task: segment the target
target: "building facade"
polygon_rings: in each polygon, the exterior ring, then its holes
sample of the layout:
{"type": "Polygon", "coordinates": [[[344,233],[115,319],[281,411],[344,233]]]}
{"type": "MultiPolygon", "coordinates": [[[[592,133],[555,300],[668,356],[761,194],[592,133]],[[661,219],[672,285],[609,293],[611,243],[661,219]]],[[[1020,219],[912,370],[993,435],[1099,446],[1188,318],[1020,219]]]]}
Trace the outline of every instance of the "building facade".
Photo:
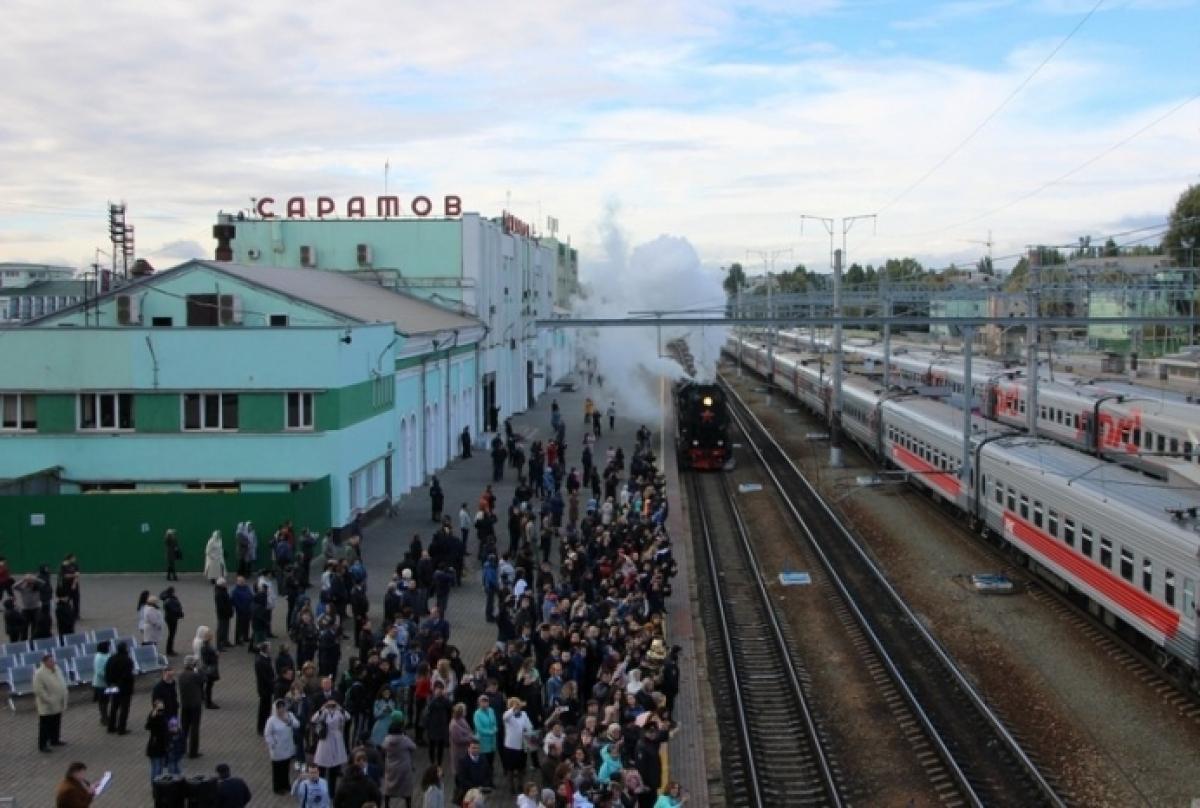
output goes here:
{"type": "MultiPolygon", "coordinates": [[[[263,540],[287,517],[318,530],[341,526],[404,495],[448,461],[462,426],[470,426],[477,393],[475,368],[483,324],[418,299],[337,273],[192,261],[5,332],[6,346],[11,355],[0,388],[0,493],[29,490],[29,480],[39,480],[37,497],[0,495],[0,554],[29,561],[30,548],[55,547],[78,528],[70,514],[100,510],[110,522],[93,526],[115,547],[158,542],[166,527],[176,527],[196,562],[211,529],[222,529],[231,544],[234,524],[257,515],[263,540]],[[181,520],[173,524],[149,520],[148,513],[181,520]],[[209,498],[207,513],[189,506],[209,498]]],[[[139,568],[126,551],[109,557],[82,543],[73,547],[90,570],[139,568]]]]}
{"type": "Polygon", "coordinates": [[[556,380],[570,372],[574,354],[570,329],[538,329],[535,321],[565,315],[570,302],[559,297],[577,283],[577,253],[556,241],[532,237],[527,226],[507,214],[493,220],[468,212],[459,218],[383,219],[346,219],[246,218],[221,214],[214,232],[218,239],[218,252],[245,266],[281,267],[300,266],[378,277],[404,291],[477,318],[487,329],[478,354],[478,416],[483,432],[496,432],[507,415],[525,410],[556,380]]]}
{"type": "Polygon", "coordinates": [[[86,281],[74,279],[75,271],[71,267],[10,262],[0,264],[0,324],[20,322],[43,316],[82,301],[86,293],[86,281]]]}

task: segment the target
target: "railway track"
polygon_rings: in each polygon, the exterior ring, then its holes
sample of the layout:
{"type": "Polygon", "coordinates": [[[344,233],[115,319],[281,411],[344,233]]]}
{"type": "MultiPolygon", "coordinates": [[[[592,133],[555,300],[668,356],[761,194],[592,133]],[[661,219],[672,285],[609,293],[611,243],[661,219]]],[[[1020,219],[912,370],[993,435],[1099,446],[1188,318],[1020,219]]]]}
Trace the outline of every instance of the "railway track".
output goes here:
{"type": "Polygon", "coordinates": [[[819,560],[894,681],[953,780],[964,803],[980,806],[1064,806],[1068,803],[966,677],[899,596],[852,535],[807,482],[800,471],[729,385],[724,385],[734,422],[743,434],[746,447],[759,461],[799,527],[797,536],[819,560]]]}
{"type": "Polygon", "coordinates": [[[754,551],[723,474],[691,473],[688,478],[697,537],[701,538],[703,559],[709,575],[710,596],[703,599],[706,623],[720,628],[710,634],[710,656],[715,650],[725,663],[720,667],[721,691],[728,694],[732,709],[718,718],[723,736],[735,736],[740,765],[727,766],[726,789],[728,804],[765,808],[769,806],[841,806],[846,803],[826,743],[810,709],[804,673],[792,660],[784,628],[774,611],[754,551]]]}

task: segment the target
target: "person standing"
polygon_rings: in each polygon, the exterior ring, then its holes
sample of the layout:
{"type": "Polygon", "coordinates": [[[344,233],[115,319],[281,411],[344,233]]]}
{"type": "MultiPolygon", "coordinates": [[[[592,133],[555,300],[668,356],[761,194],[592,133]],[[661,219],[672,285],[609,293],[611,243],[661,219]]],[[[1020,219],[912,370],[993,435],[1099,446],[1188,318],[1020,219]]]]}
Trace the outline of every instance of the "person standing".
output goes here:
{"type": "Polygon", "coordinates": [[[214,601],[217,620],[217,627],[216,640],[217,650],[224,650],[230,647],[229,636],[230,622],[235,614],[234,605],[224,578],[218,578],[215,583],[214,592],[214,601]]]}
{"type": "Polygon", "coordinates": [[[134,666],[126,642],[119,642],[115,652],[105,665],[105,678],[109,689],[116,688],[117,692],[110,694],[107,732],[123,735],[128,734],[127,726],[128,716],[134,684],[134,666]]]}
{"type": "Polygon", "coordinates": [[[343,733],[343,729],[349,720],[349,714],[334,699],[327,699],[310,720],[314,727],[318,741],[313,760],[320,769],[320,774],[325,778],[330,791],[336,792],[337,781],[340,768],[347,762],[348,757],[343,733]]]}
{"type": "Polygon", "coordinates": [[[81,576],[76,555],[70,552],[64,558],[60,565],[58,584],[58,593],[61,597],[64,593],[72,605],[75,620],[79,620],[81,616],[80,609],[80,588],[81,576]]]}
{"type": "Polygon", "coordinates": [[[438,477],[434,475],[431,481],[429,493],[431,504],[432,521],[440,523],[444,506],[444,494],[438,477]]]}
{"type": "Polygon", "coordinates": [[[166,581],[179,581],[176,569],[176,562],[182,558],[182,553],[178,537],[175,529],[168,529],[164,535],[164,548],[166,567],[166,581]]]}
{"type": "Polygon", "coordinates": [[[616,413],[615,400],[611,401],[607,409],[607,414],[610,433],[615,431],[615,423],[616,413]]]}
{"type": "Polygon", "coordinates": [[[533,725],[523,708],[523,702],[518,697],[510,697],[507,703],[508,707],[503,716],[504,739],[501,752],[504,771],[508,774],[511,793],[518,793],[522,777],[526,767],[526,758],[525,747],[526,737],[533,732],[533,725]]]}
{"type": "Polygon", "coordinates": [[[469,544],[469,536],[472,523],[472,519],[468,509],[467,503],[463,502],[458,513],[458,523],[462,541],[465,552],[469,544]]]}
{"type": "Polygon", "coordinates": [[[250,622],[252,611],[254,594],[242,575],[238,575],[233,589],[230,595],[235,614],[234,645],[241,645],[250,641],[250,622]]]}
{"type": "Polygon", "coordinates": [[[42,582],[34,574],[26,574],[12,586],[17,606],[21,613],[24,629],[22,639],[31,639],[41,605],[41,596],[42,582]]]}
{"type": "Polygon", "coordinates": [[[75,632],[75,610],[65,591],[60,591],[55,607],[55,619],[58,636],[61,637],[75,632]]]}
{"type": "Polygon", "coordinates": [[[382,799],[380,788],[367,774],[368,760],[365,750],[359,749],[355,751],[353,761],[346,769],[345,776],[337,787],[334,799],[334,808],[362,808],[369,805],[377,806],[382,799]]]}
{"type": "Polygon", "coordinates": [[[442,771],[439,765],[431,764],[426,769],[422,777],[420,785],[422,797],[421,808],[444,808],[445,801],[442,783],[442,771]]]}
{"type": "Polygon", "coordinates": [[[92,687],[93,685],[93,701],[98,705],[101,725],[107,724],[107,712],[109,697],[106,691],[108,686],[105,674],[107,663],[111,655],[111,642],[106,640],[98,643],[96,652],[94,657],[92,687]]]}
{"type": "Polygon", "coordinates": [[[213,531],[206,545],[204,575],[211,583],[216,584],[219,579],[224,579],[226,575],[226,568],[222,537],[219,531],[213,531]]]}
{"type": "Polygon", "coordinates": [[[385,808],[391,805],[391,799],[404,799],[406,806],[411,807],[415,776],[414,757],[416,746],[412,739],[405,735],[403,721],[393,720],[381,747],[384,759],[384,775],[382,791],[385,801],[385,808]]]}
{"type": "Polygon", "coordinates": [[[216,771],[218,778],[217,792],[218,798],[218,808],[243,808],[250,803],[252,796],[250,789],[242,778],[232,776],[230,767],[223,762],[216,767],[216,771]]]}
{"type": "Polygon", "coordinates": [[[464,426],[460,436],[461,455],[463,459],[467,459],[471,458],[471,438],[469,426],[464,426]]]}
{"type": "Polygon", "coordinates": [[[160,606],[158,597],[150,596],[141,610],[140,622],[142,626],[142,633],[140,639],[142,645],[151,645],[157,647],[162,640],[166,625],[160,606]]]}
{"type": "Polygon", "coordinates": [[[288,711],[286,701],[281,699],[274,701],[274,713],[266,722],[263,734],[272,768],[272,783],[274,794],[289,794],[289,766],[296,753],[295,732],[300,726],[297,717],[288,711]]]}
{"type": "Polygon", "coordinates": [[[325,808],[332,805],[331,794],[326,780],[321,777],[319,767],[315,763],[308,765],[305,776],[297,778],[292,784],[291,793],[295,797],[298,808],[325,808]]]}
{"type": "Polygon", "coordinates": [[[40,752],[49,752],[51,746],[61,746],[66,744],[60,739],[62,716],[67,707],[68,699],[67,683],[52,654],[46,653],[42,658],[41,664],[34,673],[32,685],[39,719],[38,732],[38,748],[40,752]]]}
{"type": "Polygon", "coordinates": [[[86,765],[81,762],[72,762],[69,766],[63,779],[56,788],[55,797],[55,808],[86,808],[90,806],[95,796],[94,787],[85,779],[86,765]]]}
{"type": "Polygon", "coordinates": [[[275,670],[270,654],[270,647],[269,643],[264,642],[259,645],[254,665],[258,703],[257,717],[255,727],[256,734],[262,734],[266,722],[270,715],[275,683],[275,670]]]}
{"type": "Polygon", "coordinates": [[[491,707],[489,695],[481,694],[477,701],[477,708],[474,713],[473,722],[476,737],[479,748],[485,759],[489,778],[493,769],[493,761],[496,751],[496,744],[498,729],[495,710],[491,707]]]}
{"type": "Polygon", "coordinates": [[[182,605],[175,592],[174,587],[168,587],[161,593],[162,611],[167,628],[166,656],[175,656],[175,641],[178,625],[184,616],[182,605]]]}
{"type": "Polygon", "coordinates": [[[198,670],[199,665],[198,658],[192,654],[184,659],[184,670],[178,681],[180,708],[181,730],[187,740],[187,756],[193,759],[201,756],[199,749],[200,728],[204,699],[205,675],[198,670]]]}

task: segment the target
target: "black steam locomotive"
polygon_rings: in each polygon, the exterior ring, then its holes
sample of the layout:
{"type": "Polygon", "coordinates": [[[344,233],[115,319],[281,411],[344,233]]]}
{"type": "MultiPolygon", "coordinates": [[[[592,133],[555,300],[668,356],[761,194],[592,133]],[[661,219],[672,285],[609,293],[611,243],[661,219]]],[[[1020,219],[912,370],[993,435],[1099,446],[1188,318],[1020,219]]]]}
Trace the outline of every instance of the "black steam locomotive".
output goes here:
{"type": "Polygon", "coordinates": [[[729,417],[725,395],[717,385],[684,380],[676,384],[675,391],[677,437],[677,454],[681,467],[697,469],[722,469],[731,456],[728,444],[729,417]]]}

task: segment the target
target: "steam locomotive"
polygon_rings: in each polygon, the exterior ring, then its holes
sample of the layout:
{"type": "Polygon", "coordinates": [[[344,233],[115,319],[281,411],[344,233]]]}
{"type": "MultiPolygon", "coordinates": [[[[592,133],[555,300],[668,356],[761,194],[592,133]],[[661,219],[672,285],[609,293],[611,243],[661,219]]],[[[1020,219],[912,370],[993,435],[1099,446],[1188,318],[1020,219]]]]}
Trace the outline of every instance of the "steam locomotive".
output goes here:
{"type": "Polygon", "coordinates": [[[700,383],[690,380],[682,380],[675,387],[677,457],[682,468],[710,470],[723,468],[731,456],[728,445],[729,416],[725,394],[717,385],[700,383]]]}

